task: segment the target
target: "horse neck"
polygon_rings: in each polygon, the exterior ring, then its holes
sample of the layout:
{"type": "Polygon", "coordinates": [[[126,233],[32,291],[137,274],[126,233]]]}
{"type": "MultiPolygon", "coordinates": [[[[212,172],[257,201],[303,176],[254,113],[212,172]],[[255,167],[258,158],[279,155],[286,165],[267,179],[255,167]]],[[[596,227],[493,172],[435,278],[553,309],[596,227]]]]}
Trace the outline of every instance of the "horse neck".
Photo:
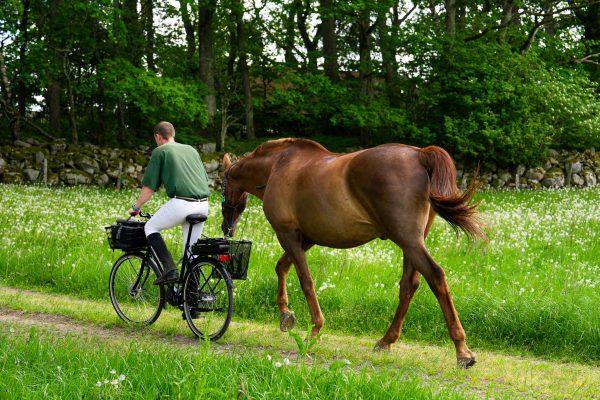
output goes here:
{"type": "Polygon", "coordinates": [[[276,158],[271,155],[268,156],[252,157],[241,160],[238,164],[238,175],[235,179],[239,179],[243,190],[261,199],[261,201],[264,194],[264,187],[267,183],[269,179],[272,167],[276,160],[276,158]]]}

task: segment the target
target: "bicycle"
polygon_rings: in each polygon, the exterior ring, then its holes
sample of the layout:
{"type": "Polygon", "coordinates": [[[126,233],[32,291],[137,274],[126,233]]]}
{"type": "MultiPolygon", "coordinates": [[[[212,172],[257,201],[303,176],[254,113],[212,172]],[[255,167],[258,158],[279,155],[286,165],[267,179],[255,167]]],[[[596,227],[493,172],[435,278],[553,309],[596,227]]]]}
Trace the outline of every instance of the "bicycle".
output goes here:
{"type": "MultiPolygon", "coordinates": [[[[192,226],[206,220],[204,216],[193,214],[186,217],[190,227],[181,264],[180,277],[177,282],[163,285],[153,285],[154,279],[162,274],[163,268],[155,252],[149,245],[144,233],[145,221],[118,219],[116,224],[106,227],[110,248],[114,250],[121,250],[125,253],[117,259],[112,268],[109,279],[109,290],[111,302],[118,316],[127,323],[137,325],[150,325],[156,321],[167,304],[180,309],[191,331],[198,337],[214,341],[220,338],[228,329],[233,313],[233,279],[246,279],[251,243],[247,241],[234,241],[224,238],[204,238],[190,246],[192,226]]],[[[140,217],[148,220],[152,215],[140,212],[140,217]]]]}

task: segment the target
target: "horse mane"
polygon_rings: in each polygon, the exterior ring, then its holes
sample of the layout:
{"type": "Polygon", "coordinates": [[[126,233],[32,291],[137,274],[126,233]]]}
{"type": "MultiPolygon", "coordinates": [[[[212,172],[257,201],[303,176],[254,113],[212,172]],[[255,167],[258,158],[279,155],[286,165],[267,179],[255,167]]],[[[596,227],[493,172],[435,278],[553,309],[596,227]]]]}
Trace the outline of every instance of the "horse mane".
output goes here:
{"type": "Polygon", "coordinates": [[[248,157],[262,156],[267,154],[272,151],[278,148],[286,148],[292,146],[303,148],[312,148],[317,149],[323,151],[329,152],[326,148],[319,143],[315,141],[309,139],[301,138],[283,138],[279,139],[270,140],[258,146],[248,157]]]}

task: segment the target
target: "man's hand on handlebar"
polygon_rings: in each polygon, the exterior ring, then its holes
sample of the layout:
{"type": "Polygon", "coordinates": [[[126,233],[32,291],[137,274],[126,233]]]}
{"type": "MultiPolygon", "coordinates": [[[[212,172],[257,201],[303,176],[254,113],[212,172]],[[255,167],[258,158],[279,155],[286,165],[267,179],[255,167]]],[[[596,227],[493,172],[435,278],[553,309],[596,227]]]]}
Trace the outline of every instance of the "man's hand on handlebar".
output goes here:
{"type": "Polygon", "coordinates": [[[141,208],[136,206],[136,204],[132,205],[128,212],[131,217],[136,216],[140,214],[141,212],[141,208]]]}

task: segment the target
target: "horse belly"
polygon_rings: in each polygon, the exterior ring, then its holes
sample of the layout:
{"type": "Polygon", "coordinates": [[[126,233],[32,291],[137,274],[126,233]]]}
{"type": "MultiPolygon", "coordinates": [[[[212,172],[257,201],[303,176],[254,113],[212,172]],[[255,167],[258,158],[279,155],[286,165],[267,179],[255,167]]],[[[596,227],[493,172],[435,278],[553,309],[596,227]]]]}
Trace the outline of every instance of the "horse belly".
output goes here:
{"type": "Polygon", "coordinates": [[[382,235],[371,221],[351,204],[343,201],[321,203],[307,201],[297,209],[298,224],[302,233],[314,243],[319,245],[336,248],[350,248],[358,246],[368,242],[382,235]]]}

